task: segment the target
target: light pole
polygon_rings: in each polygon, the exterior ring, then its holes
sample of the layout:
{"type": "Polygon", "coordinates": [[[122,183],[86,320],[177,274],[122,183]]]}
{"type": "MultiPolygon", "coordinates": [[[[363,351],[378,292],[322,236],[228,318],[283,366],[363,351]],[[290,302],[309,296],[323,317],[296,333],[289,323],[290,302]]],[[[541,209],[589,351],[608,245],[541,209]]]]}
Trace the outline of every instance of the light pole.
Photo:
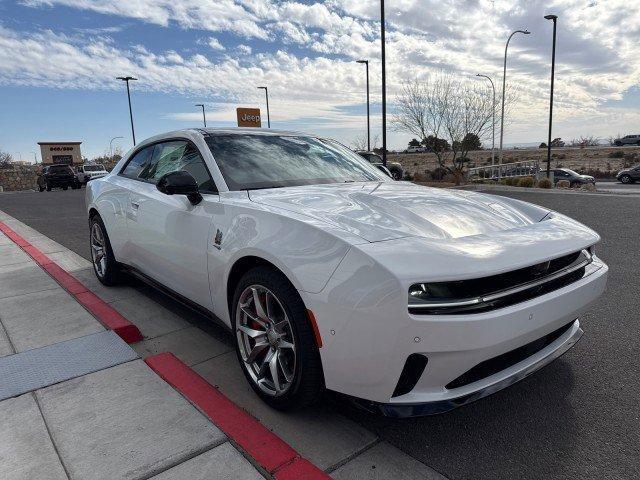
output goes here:
{"type": "Polygon", "coordinates": [[[206,129],[207,124],[206,123],[205,106],[204,104],[195,104],[196,107],[200,107],[202,108],[202,112],[203,118],[204,126],[206,129]]]}
{"type": "Polygon", "coordinates": [[[370,104],[369,81],[369,60],[357,60],[356,62],[361,64],[365,64],[366,68],[366,86],[367,108],[367,150],[371,152],[370,135],[370,104]]]}
{"type": "MultiPolygon", "coordinates": [[[[492,87],[493,92],[492,111],[492,171],[495,164],[495,125],[496,103],[496,92],[494,83],[490,77],[486,75],[482,74],[477,74],[476,77],[482,77],[488,79],[492,87]]],[[[493,177],[493,171],[492,174],[493,177]]]]}
{"type": "MultiPolygon", "coordinates": [[[[505,50],[503,73],[502,103],[501,110],[501,122],[500,135],[499,158],[499,162],[500,166],[502,165],[503,153],[503,144],[504,122],[505,100],[506,76],[507,54],[509,43],[512,37],[517,33],[521,33],[527,35],[531,33],[527,30],[516,30],[510,34],[506,43],[505,50]]],[[[501,177],[500,173],[501,167],[499,167],[498,179],[501,177]]]]}
{"type": "Polygon", "coordinates": [[[381,45],[382,81],[382,154],[383,164],[386,168],[387,162],[386,153],[387,153],[386,130],[386,67],[385,44],[385,15],[384,0],[380,0],[381,16],[381,45]]]}
{"type": "Polygon", "coordinates": [[[31,151],[30,154],[31,152],[34,156],[34,162],[37,166],[38,161],[37,163],[37,157],[36,152],[31,151]]]}
{"type": "Polygon", "coordinates": [[[136,144],[134,126],[132,112],[129,83],[131,81],[135,81],[138,79],[130,76],[125,76],[127,77],[117,77],[117,79],[121,80],[126,82],[126,84],[128,100],[130,116],[133,143],[134,147],[136,144]]]}
{"type": "Polygon", "coordinates": [[[267,112],[268,128],[270,128],[270,117],[269,106],[268,91],[268,87],[264,86],[260,86],[262,87],[256,87],[259,89],[264,89],[265,93],[266,101],[267,112]]]}
{"type": "Polygon", "coordinates": [[[552,135],[552,123],[553,107],[554,85],[555,62],[556,42],[556,38],[557,16],[555,15],[552,14],[544,16],[545,19],[553,21],[553,32],[552,55],[551,75],[550,98],[549,123],[548,133],[547,154],[547,178],[550,178],[551,147],[552,135]]]}
{"type": "Polygon", "coordinates": [[[113,141],[117,139],[121,139],[125,138],[121,136],[116,136],[111,139],[109,143],[110,145],[110,150],[109,148],[110,156],[111,157],[113,157],[113,153],[112,146],[113,141]]]}

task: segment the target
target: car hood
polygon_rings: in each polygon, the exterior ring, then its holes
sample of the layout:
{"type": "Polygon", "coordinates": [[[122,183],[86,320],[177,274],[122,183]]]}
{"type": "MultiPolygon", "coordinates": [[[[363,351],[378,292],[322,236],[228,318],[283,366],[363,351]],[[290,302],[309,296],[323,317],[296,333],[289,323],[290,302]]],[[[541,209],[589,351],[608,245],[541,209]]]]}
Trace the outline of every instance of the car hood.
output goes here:
{"type": "Polygon", "coordinates": [[[255,202],[312,217],[355,234],[370,242],[377,242],[406,237],[420,237],[434,239],[453,239],[477,235],[489,235],[493,233],[520,228],[539,222],[548,214],[549,210],[516,200],[466,191],[424,187],[408,182],[362,183],[319,185],[249,191],[250,199],[255,202]]]}

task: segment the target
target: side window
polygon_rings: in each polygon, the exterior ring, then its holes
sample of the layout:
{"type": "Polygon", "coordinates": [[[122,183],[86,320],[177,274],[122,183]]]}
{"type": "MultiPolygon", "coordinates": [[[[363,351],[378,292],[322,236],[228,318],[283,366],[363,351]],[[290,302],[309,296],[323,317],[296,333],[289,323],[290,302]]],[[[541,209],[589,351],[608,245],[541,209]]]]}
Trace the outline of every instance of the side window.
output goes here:
{"type": "Polygon", "coordinates": [[[149,165],[154,150],[154,146],[150,146],[143,149],[136,154],[129,160],[127,164],[121,172],[121,174],[125,176],[130,178],[135,179],[139,178],[141,173],[149,165]]]}
{"type": "Polygon", "coordinates": [[[164,175],[171,172],[183,170],[189,172],[196,180],[201,191],[208,192],[217,193],[217,189],[199,152],[190,142],[180,140],[160,143],[156,145],[152,160],[148,166],[140,175],[140,177],[155,184],[164,175]]]}

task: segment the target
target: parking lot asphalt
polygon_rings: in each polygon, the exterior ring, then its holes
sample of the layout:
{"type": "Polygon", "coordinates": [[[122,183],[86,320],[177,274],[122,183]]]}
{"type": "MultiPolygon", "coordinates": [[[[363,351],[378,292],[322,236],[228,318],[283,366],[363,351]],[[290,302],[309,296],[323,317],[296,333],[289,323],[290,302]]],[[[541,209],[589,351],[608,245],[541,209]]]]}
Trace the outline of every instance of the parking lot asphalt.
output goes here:
{"type": "MultiPolygon", "coordinates": [[[[640,395],[640,314],[640,278],[637,273],[640,266],[638,209],[640,200],[634,196],[600,195],[556,195],[533,191],[529,192],[498,192],[503,195],[539,204],[573,217],[598,231],[603,239],[596,252],[611,266],[607,293],[581,318],[585,334],[579,344],[559,360],[521,382],[492,396],[444,415],[399,421],[362,413],[343,401],[330,397],[332,407],[375,433],[382,439],[452,479],[536,478],[555,479],[640,479],[640,420],[638,399],[640,395]]],[[[0,209],[88,259],[87,226],[84,210],[84,191],[55,191],[39,193],[0,194],[0,209]]],[[[204,329],[215,335],[215,327],[204,329]]]]}

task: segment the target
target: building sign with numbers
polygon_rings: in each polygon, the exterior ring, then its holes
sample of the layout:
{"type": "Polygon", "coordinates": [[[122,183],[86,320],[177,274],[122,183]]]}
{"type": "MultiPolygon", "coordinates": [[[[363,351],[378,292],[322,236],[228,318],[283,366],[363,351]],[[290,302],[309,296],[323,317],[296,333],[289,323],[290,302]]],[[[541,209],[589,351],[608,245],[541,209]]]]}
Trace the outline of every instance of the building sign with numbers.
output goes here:
{"type": "Polygon", "coordinates": [[[73,165],[82,164],[83,160],[80,148],[81,142],[38,142],[40,147],[41,161],[44,165],[51,164],[66,164],[73,165]]]}
{"type": "Polygon", "coordinates": [[[254,127],[261,128],[261,123],[260,108],[237,108],[237,121],[238,127],[254,127]]]}

